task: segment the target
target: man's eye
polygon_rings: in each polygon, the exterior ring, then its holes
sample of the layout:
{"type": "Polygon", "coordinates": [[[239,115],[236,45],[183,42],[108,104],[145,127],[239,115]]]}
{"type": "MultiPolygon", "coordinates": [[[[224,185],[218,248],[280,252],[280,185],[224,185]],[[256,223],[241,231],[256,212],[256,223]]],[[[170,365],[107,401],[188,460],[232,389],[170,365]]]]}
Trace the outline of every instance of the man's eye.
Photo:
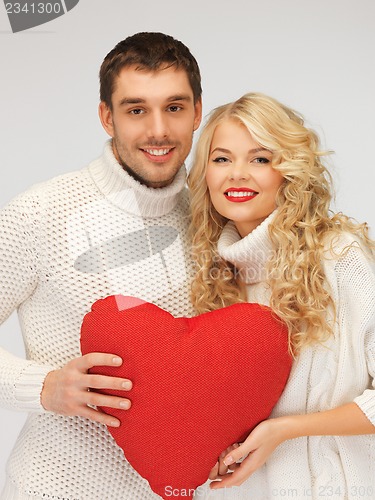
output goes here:
{"type": "Polygon", "coordinates": [[[180,106],[174,105],[173,106],[169,106],[168,110],[172,112],[176,112],[181,110],[182,108],[180,106]]]}
{"type": "Polygon", "coordinates": [[[129,111],[130,114],[137,115],[142,114],[144,111],[142,109],[138,108],[134,109],[133,109],[129,111]]]}

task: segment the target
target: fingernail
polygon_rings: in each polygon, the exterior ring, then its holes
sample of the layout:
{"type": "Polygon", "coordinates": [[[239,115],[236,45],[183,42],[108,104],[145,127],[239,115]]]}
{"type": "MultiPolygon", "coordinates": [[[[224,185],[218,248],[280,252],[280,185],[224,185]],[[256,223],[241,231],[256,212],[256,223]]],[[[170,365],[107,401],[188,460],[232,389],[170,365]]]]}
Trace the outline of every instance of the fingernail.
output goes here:
{"type": "Polygon", "coordinates": [[[120,407],[125,409],[129,409],[130,407],[130,403],[127,401],[121,401],[119,404],[120,407]]]}
{"type": "Polygon", "coordinates": [[[125,390],[130,390],[132,387],[132,383],[129,381],[124,381],[122,384],[122,388],[127,389],[125,390]]]}
{"type": "Polygon", "coordinates": [[[118,421],[112,421],[110,424],[110,426],[114,427],[118,427],[120,426],[120,422],[118,421]]]}
{"type": "Polygon", "coordinates": [[[114,357],[112,360],[113,364],[114,364],[118,365],[122,363],[122,359],[119,357],[114,357]]]}
{"type": "Polygon", "coordinates": [[[232,456],[230,455],[228,455],[223,461],[224,465],[227,466],[228,466],[234,463],[234,460],[232,456]]]}

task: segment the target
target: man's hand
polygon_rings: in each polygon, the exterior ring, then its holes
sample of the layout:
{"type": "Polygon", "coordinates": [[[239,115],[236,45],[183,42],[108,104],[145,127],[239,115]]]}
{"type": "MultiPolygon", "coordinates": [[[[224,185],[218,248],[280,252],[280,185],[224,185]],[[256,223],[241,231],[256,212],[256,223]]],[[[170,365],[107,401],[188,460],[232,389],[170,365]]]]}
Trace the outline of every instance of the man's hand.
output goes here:
{"type": "Polygon", "coordinates": [[[88,370],[95,366],[121,366],[122,360],[119,356],[103,353],[90,353],[72,360],[60,369],[49,372],[45,380],[41,396],[41,403],[46,410],[65,416],[81,416],[111,427],[117,427],[121,424],[118,419],[91,407],[102,406],[113,408],[129,409],[131,405],[130,399],[96,393],[95,389],[107,389],[129,391],[132,387],[132,382],[126,379],[99,375],[89,374],[88,370]]]}

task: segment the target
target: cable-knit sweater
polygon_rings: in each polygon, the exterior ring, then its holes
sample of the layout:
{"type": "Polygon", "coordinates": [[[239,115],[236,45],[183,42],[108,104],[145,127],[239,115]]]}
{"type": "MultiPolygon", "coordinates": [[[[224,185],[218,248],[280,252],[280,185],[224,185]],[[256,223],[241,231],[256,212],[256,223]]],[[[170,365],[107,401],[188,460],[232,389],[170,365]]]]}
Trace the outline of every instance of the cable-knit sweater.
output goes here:
{"type": "MultiPolygon", "coordinates": [[[[295,361],[288,383],[271,417],[324,411],[354,400],[375,426],[375,278],[372,265],[355,243],[342,257],[337,257],[327,250],[324,262],[324,269],[337,309],[337,319],[333,337],[323,345],[304,349],[295,361]]],[[[329,436],[303,437],[283,442],[273,453],[262,468],[257,471],[241,486],[204,493],[202,489],[200,498],[230,500],[312,499],[316,500],[375,499],[375,435],[357,436],[329,436]]],[[[224,229],[218,244],[219,254],[234,264],[246,281],[248,301],[269,305],[270,290],[265,283],[265,266],[272,250],[267,228],[275,214],[271,214],[267,219],[245,238],[241,239],[233,223],[229,222],[224,229]]],[[[351,234],[344,234],[335,245],[336,254],[354,241],[351,234]]]]}
{"type": "Polygon", "coordinates": [[[33,187],[9,203],[0,213],[0,319],[2,323],[17,308],[27,359],[20,359],[0,348],[0,403],[3,407],[30,412],[7,464],[7,480],[0,500],[149,500],[157,498],[148,485],[129,465],[105,426],[79,417],[65,417],[46,412],[39,401],[45,375],[51,370],[61,367],[73,358],[80,356],[80,327],[82,319],[96,300],[112,294],[133,295],[154,303],[177,316],[191,316],[193,312],[189,300],[190,265],[187,256],[188,199],[185,189],[185,171],[183,167],[171,185],[161,189],[147,188],[128,175],[116,160],[109,140],[101,157],[82,170],[61,176],[33,187]]]}

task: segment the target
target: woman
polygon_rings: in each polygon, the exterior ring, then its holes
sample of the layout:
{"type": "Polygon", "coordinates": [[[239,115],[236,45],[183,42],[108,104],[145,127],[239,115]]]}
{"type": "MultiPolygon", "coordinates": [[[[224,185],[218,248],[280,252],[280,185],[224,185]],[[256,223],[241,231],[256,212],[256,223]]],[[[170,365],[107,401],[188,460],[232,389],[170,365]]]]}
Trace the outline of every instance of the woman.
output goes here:
{"type": "Polygon", "coordinates": [[[317,134],[305,127],[301,116],[273,99],[261,94],[247,94],[237,101],[218,108],[211,115],[198,141],[194,165],[189,178],[192,195],[192,230],[197,273],[192,289],[193,302],[198,313],[229,305],[239,300],[268,304],[288,326],[291,351],[295,358],[291,375],[281,398],[269,419],[259,424],[242,444],[223,453],[223,459],[213,472],[221,480],[210,483],[212,489],[243,486],[213,494],[213,498],[234,498],[269,499],[277,497],[304,498],[375,498],[375,278],[372,266],[375,244],[370,240],[367,224],[357,224],[344,215],[330,213],[331,179],[323,163],[324,152],[320,151],[317,134]],[[235,472],[227,475],[227,466],[235,472]]]}

